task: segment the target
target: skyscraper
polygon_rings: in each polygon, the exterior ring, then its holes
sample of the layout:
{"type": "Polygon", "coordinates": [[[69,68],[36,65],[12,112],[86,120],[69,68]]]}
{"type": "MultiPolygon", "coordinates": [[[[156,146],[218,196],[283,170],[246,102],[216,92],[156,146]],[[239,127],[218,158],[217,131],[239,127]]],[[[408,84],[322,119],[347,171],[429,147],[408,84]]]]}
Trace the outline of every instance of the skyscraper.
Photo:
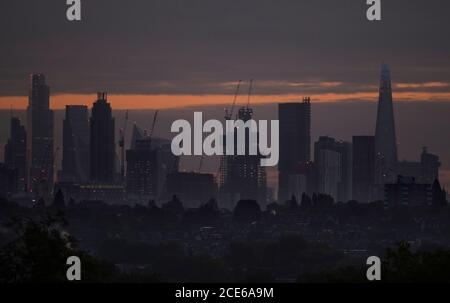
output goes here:
{"type": "Polygon", "coordinates": [[[162,193],[164,184],[169,173],[173,173],[178,171],[179,157],[173,154],[170,147],[171,144],[169,140],[148,136],[144,133],[134,124],[131,146],[126,152],[127,168],[126,180],[128,197],[146,201],[149,199],[158,199],[162,193]]]}
{"type": "Polygon", "coordinates": [[[9,168],[17,170],[17,185],[19,191],[27,191],[27,168],[26,164],[27,152],[27,136],[25,128],[21,123],[19,119],[11,116],[10,131],[10,137],[5,147],[5,165],[9,168]]]}
{"type": "Polygon", "coordinates": [[[420,156],[420,161],[398,161],[395,167],[395,174],[410,177],[414,177],[417,182],[422,183],[432,184],[436,179],[439,179],[439,168],[441,164],[439,160],[439,156],[429,153],[426,147],[424,147],[421,155],[420,156]]]}
{"type": "Polygon", "coordinates": [[[378,188],[377,193],[378,198],[382,198],[384,184],[395,181],[395,176],[394,167],[397,162],[397,151],[396,136],[394,118],[392,92],[390,71],[387,65],[382,65],[381,74],[377,115],[375,137],[375,182],[378,188]]]}
{"type": "Polygon", "coordinates": [[[107,101],[107,95],[104,91],[97,94],[97,101],[93,104],[92,113],[90,121],[90,181],[98,183],[114,183],[116,176],[115,162],[116,158],[115,147],[115,121],[112,115],[112,110],[110,105],[107,101]]]}
{"type": "Polygon", "coordinates": [[[158,171],[157,150],[151,148],[151,139],[138,139],[135,143],[133,148],[126,151],[127,171],[126,177],[127,191],[128,194],[132,194],[144,198],[155,198],[158,194],[158,178],[159,176],[158,171]]]}
{"type": "Polygon", "coordinates": [[[290,199],[289,186],[291,175],[297,175],[298,167],[304,165],[310,161],[310,150],[311,140],[310,136],[311,120],[311,109],[310,98],[304,97],[303,102],[289,103],[282,103],[278,105],[280,130],[280,155],[278,167],[279,173],[279,184],[278,195],[279,201],[290,199]]]}
{"type": "Polygon", "coordinates": [[[331,137],[321,136],[315,144],[314,151],[315,155],[314,159],[317,172],[317,184],[319,193],[327,194],[333,197],[335,201],[347,201],[351,198],[352,180],[351,167],[352,163],[351,144],[347,142],[337,141],[331,137]]]}
{"type": "Polygon", "coordinates": [[[58,177],[58,182],[87,182],[89,179],[89,127],[88,110],[87,106],[75,105],[66,105],[65,119],[63,121],[63,149],[62,170],[58,177]]]}
{"type": "MultiPolygon", "coordinates": [[[[251,132],[256,131],[249,128],[245,128],[245,155],[237,155],[237,130],[235,127],[234,132],[235,145],[234,143],[234,155],[226,155],[221,157],[220,182],[220,189],[221,201],[225,207],[230,209],[234,208],[236,202],[240,199],[250,199],[257,200],[261,206],[265,206],[266,200],[266,169],[260,165],[262,156],[258,154],[254,155],[249,155],[249,148],[251,132]]],[[[248,107],[241,107],[238,113],[238,119],[245,122],[253,118],[253,110],[248,107]]],[[[258,139],[258,132],[254,136],[258,139]]],[[[226,143],[224,138],[224,146],[226,149],[226,143]]]]}
{"type": "Polygon", "coordinates": [[[423,146],[423,150],[421,156],[421,176],[420,180],[423,182],[432,184],[436,179],[439,179],[439,168],[441,165],[439,158],[437,155],[429,153],[427,148],[423,146]]]}
{"type": "Polygon", "coordinates": [[[370,202],[374,199],[373,195],[375,171],[374,172],[375,158],[375,140],[374,136],[353,136],[353,153],[352,176],[353,182],[352,186],[353,190],[352,199],[361,202],[370,202]]]}
{"type": "Polygon", "coordinates": [[[0,163],[0,198],[6,198],[10,195],[15,193],[17,190],[17,169],[7,167],[4,163],[0,163]]]}
{"type": "Polygon", "coordinates": [[[52,191],[53,183],[53,111],[49,109],[50,90],[45,81],[45,76],[42,74],[31,74],[30,81],[29,102],[27,111],[28,117],[28,140],[27,140],[30,157],[29,163],[30,167],[29,171],[30,187],[35,196],[46,196],[52,191]]]}
{"type": "Polygon", "coordinates": [[[424,206],[432,204],[432,185],[424,183],[418,183],[414,177],[407,177],[399,175],[398,174],[396,182],[390,183],[386,183],[384,186],[385,190],[385,194],[384,201],[386,206],[390,207],[401,206],[424,206]]]}

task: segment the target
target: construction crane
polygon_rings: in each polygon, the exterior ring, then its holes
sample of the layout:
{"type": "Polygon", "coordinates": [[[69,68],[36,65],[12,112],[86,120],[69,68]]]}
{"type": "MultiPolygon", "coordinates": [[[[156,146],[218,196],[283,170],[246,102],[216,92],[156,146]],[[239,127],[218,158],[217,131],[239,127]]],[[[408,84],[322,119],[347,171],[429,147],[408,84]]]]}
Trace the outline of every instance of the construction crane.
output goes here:
{"type": "Polygon", "coordinates": [[[233,115],[236,102],[242,80],[239,80],[238,82],[234,96],[230,110],[229,112],[226,108],[225,111],[225,120],[231,120],[233,115]]]}
{"type": "MultiPolygon", "coordinates": [[[[237,85],[236,89],[231,106],[230,110],[226,109],[225,110],[225,120],[231,120],[233,116],[234,110],[236,103],[237,98],[239,93],[240,87],[242,80],[239,80],[237,85]]],[[[202,153],[199,164],[198,172],[201,172],[203,164],[203,161],[204,157],[202,153]]],[[[219,165],[219,169],[220,171],[220,167],[219,165]]]]}
{"type": "Polygon", "coordinates": [[[121,156],[121,173],[120,171],[121,176],[121,180],[124,181],[125,179],[125,137],[128,121],[128,110],[126,110],[125,114],[124,125],[122,129],[120,129],[119,148],[120,146],[121,156]]]}
{"type": "MultiPolygon", "coordinates": [[[[229,121],[232,117],[237,97],[239,90],[240,85],[242,81],[240,80],[239,80],[235,96],[234,97],[232,105],[230,112],[226,111],[225,119],[229,121]]],[[[249,110],[250,100],[252,92],[253,86],[253,80],[252,78],[249,82],[249,88],[247,100],[246,110],[251,113],[251,110],[249,110]]],[[[216,176],[217,180],[221,175],[221,170],[223,169],[224,161],[227,161],[222,157],[221,161],[220,162],[216,176]]],[[[201,168],[203,158],[200,161],[200,166],[201,168]]]]}
{"type": "Polygon", "coordinates": [[[150,131],[149,136],[148,136],[150,140],[152,140],[155,127],[156,123],[159,110],[155,110],[154,116],[153,118],[152,127],[150,131]]]}
{"type": "Polygon", "coordinates": [[[250,80],[248,95],[247,102],[247,106],[245,107],[249,108],[250,102],[251,92],[252,94],[253,79],[250,80]]]}
{"type": "MultiPolygon", "coordinates": [[[[225,120],[231,120],[233,117],[234,110],[239,92],[241,83],[242,83],[242,80],[239,80],[235,92],[230,110],[225,109],[225,120]]],[[[216,176],[217,180],[220,173],[222,167],[222,163],[220,163],[218,169],[216,176]]],[[[199,167],[199,171],[200,173],[203,163],[203,155],[202,155],[200,160],[199,167]]]]}

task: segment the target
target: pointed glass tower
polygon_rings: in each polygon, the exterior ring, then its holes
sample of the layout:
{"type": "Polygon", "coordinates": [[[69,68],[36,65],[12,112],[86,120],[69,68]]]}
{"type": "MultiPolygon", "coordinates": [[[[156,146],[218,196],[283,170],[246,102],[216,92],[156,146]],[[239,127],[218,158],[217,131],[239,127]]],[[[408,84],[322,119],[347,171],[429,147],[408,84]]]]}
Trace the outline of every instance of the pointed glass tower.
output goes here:
{"type": "Polygon", "coordinates": [[[375,136],[375,158],[376,156],[375,171],[376,174],[375,179],[376,184],[380,186],[381,194],[384,183],[392,182],[395,178],[394,166],[397,162],[397,151],[395,127],[393,108],[391,81],[390,71],[387,65],[383,64],[382,66],[379,92],[379,96],[377,116],[375,136]]]}

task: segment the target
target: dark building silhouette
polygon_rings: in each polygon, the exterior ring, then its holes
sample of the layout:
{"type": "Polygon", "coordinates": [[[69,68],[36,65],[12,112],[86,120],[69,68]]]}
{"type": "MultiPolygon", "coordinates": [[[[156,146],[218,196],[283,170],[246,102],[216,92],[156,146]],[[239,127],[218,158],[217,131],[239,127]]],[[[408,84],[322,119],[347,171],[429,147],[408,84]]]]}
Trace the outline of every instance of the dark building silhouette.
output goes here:
{"type": "Polygon", "coordinates": [[[63,148],[62,169],[59,173],[58,178],[58,182],[87,182],[89,179],[89,125],[88,110],[87,106],[73,105],[66,105],[65,119],[63,121],[63,148]]]}
{"type": "Polygon", "coordinates": [[[375,163],[375,140],[374,136],[353,136],[352,144],[353,148],[352,157],[352,192],[353,190],[352,199],[361,202],[370,202],[374,200],[374,193],[375,163]]]}
{"type": "Polygon", "coordinates": [[[278,105],[278,110],[280,130],[279,138],[280,146],[279,144],[280,154],[278,166],[279,176],[279,180],[278,199],[283,202],[291,197],[290,183],[299,181],[299,167],[306,165],[310,160],[311,140],[310,136],[311,120],[311,109],[310,98],[304,97],[303,102],[287,103],[282,103],[278,105]]]}
{"type": "MultiPolygon", "coordinates": [[[[286,193],[290,200],[293,196],[299,199],[302,197],[303,193],[310,195],[317,191],[317,184],[316,169],[314,164],[311,160],[307,162],[301,162],[291,169],[288,175],[287,187],[284,191],[284,196],[286,193]]],[[[279,201],[282,202],[286,201],[289,199],[281,200],[279,201]]]]}
{"type": "Polygon", "coordinates": [[[27,157],[27,136],[25,128],[21,123],[21,122],[18,118],[12,117],[10,124],[10,136],[8,141],[5,147],[5,165],[9,168],[15,169],[17,172],[17,186],[19,191],[27,191],[27,167],[26,163],[27,157]]]}
{"type": "Polygon", "coordinates": [[[445,189],[446,188],[441,188],[441,186],[438,180],[436,178],[432,184],[432,205],[436,207],[444,207],[448,205],[447,200],[447,193],[445,189]]]}
{"type": "Polygon", "coordinates": [[[97,101],[93,105],[90,123],[90,181],[97,183],[114,183],[116,180],[116,173],[115,164],[116,160],[115,145],[115,121],[112,115],[111,105],[107,101],[107,94],[103,92],[99,92],[97,101]]]}
{"type": "Polygon", "coordinates": [[[17,185],[17,169],[11,168],[10,168],[3,163],[0,163],[0,198],[5,198],[12,194],[16,193],[18,188],[17,185]]]}
{"type": "Polygon", "coordinates": [[[414,177],[406,177],[399,175],[397,178],[397,182],[393,183],[388,183],[384,185],[385,191],[385,202],[388,207],[401,206],[417,206],[430,205],[432,201],[432,188],[431,184],[417,183],[414,177]]]}
{"type": "Polygon", "coordinates": [[[158,173],[157,150],[151,148],[151,140],[145,140],[141,139],[136,141],[134,148],[126,151],[127,171],[126,175],[127,193],[136,195],[140,197],[156,197],[158,190],[158,173]]]}
{"type": "Polygon", "coordinates": [[[439,178],[439,168],[441,165],[439,158],[439,156],[429,153],[426,147],[424,147],[420,158],[421,164],[421,182],[430,183],[430,184],[434,182],[435,180],[439,178]]]}
{"type": "Polygon", "coordinates": [[[375,182],[377,186],[377,195],[380,199],[384,183],[394,182],[396,176],[394,168],[397,162],[397,150],[395,126],[394,118],[392,92],[390,71],[387,65],[382,65],[381,74],[377,115],[375,137],[375,182]]]}
{"type": "Polygon", "coordinates": [[[433,184],[434,180],[439,179],[439,169],[440,165],[439,156],[429,153],[428,152],[426,147],[424,147],[419,162],[415,161],[401,161],[396,163],[394,171],[399,175],[408,176],[414,177],[417,182],[424,183],[433,184]]]}
{"type": "Polygon", "coordinates": [[[171,153],[170,141],[158,138],[151,138],[141,132],[135,124],[134,126],[131,145],[130,149],[126,151],[127,171],[126,177],[127,193],[129,198],[136,198],[142,201],[148,201],[148,199],[158,199],[161,193],[168,173],[173,173],[178,171],[178,166],[179,158],[171,153]]]}
{"type": "Polygon", "coordinates": [[[315,144],[314,151],[315,154],[314,161],[317,172],[317,191],[320,193],[331,195],[336,201],[347,201],[351,199],[352,187],[352,157],[351,144],[347,142],[337,141],[331,137],[321,136],[315,144]]]}
{"type": "Polygon", "coordinates": [[[217,185],[213,174],[190,172],[175,172],[167,175],[166,188],[165,192],[166,198],[174,195],[180,199],[185,206],[192,208],[198,207],[204,204],[212,198],[217,198],[217,185]]]}
{"type": "MultiPolygon", "coordinates": [[[[220,200],[224,207],[229,209],[233,209],[238,200],[243,199],[251,199],[256,200],[264,207],[267,199],[266,174],[265,168],[260,165],[261,155],[249,155],[249,143],[250,131],[247,127],[245,130],[246,134],[245,155],[237,155],[237,131],[234,129],[235,134],[234,155],[226,155],[221,158],[220,171],[220,200]]],[[[250,107],[243,107],[239,109],[238,118],[245,122],[252,119],[253,111],[250,107]]],[[[226,151],[226,144],[224,139],[224,146],[226,151]]]]}
{"type": "Polygon", "coordinates": [[[50,90],[45,81],[45,76],[42,74],[32,74],[30,78],[29,102],[27,111],[28,119],[27,133],[28,137],[27,142],[30,155],[29,168],[30,188],[35,196],[44,196],[49,195],[53,187],[53,163],[54,159],[53,152],[54,145],[53,130],[53,111],[49,109],[50,90]]]}

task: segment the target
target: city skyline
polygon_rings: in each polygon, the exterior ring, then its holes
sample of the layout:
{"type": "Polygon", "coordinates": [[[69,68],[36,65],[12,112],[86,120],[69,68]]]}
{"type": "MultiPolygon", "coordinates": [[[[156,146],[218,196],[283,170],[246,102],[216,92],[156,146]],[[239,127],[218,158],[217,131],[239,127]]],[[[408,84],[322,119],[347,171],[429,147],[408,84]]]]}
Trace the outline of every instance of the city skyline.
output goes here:
{"type": "MultiPolygon", "coordinates": [[[[449,157],[449,148],[446,142],[433,135],[435,131],[444,129],[449,126],[445,118],[445,114],[449,108],[445,103],[440,105],[431,103],[399,102],[395,100],[394,109],[400,122],[397,126],[399,144],[399,160],[417,161],[423,146],[428,146],[430,151],[437,153],[441,156],[441,182],[446,188],[450,188],[449,157]],[[420,123],[412,117],[423,114],[427,117],[435,117],[431,120],[420,123]],[[416,133],[414,137],[409,136],[412,132],[416,133]]],[[[376,103],[371,102],[334,104],[312,103],[312,106],[315,113],[312,120],[312,139],[313,143],[321,135],[325,135],[351,142],[353,135],[372,135],[374,131],[376,112],[376,103]],[[347,121],[345,125],[339,121],[347,121]]],[[[158,137],[170,138],[170,122],[181,117],[189,120],[193,109],[186,108],[184,109],[173,109],[161,111],[161,118],[155,133],[158,137]]],[[[153,111],[130,111],[130,121],[136,122],[144,129],[150,129],[153,111]]],[[[254,105],[257,115],[263,119],[273,119],[277,117],[271,113],[276,112],[276,104],[254,105]]],[[[3,125],[0,129],[0,142],[4,145],[9,137],[9,124],[10,110],[0,111],[5,119],[3,125]]],[[[209,118],[220,118],[223,114],[223,106],[201,107],[209,118]]],[[[218,163],[214,158],[205,157],[204,162],[204,172],[216,173],[218,163]]],[[[199,158],[195,157],[191,160],[182,159],[181,168],[188,171],[197,169],[199,158]]],[[[278,177],[275,170],[269,170],[267,178],[271,187],[276,186],[278,177]]],[[[118,125],[123,125],[124,111],[112,109],[118,125]]],[[[62,147],[62,131],[55,128],[55,146],[62,147]]],[[[62,125],[63,111],[55,110],[55,125],[62,125]]],[[[22,124],[26,122],[25,111],[14,111],[14,116],[21,118],[22,124]]],[[[54,156],[56,168],[61,168],[62,152],[54,156]]],[[[116,139],[118,136],[118,127],[116,127],[116,139]]],[[[126,137],[131,138],[131,133],[126,137]]],[[[4,154],[2,148],[0,154],[4,154]]]]}
{"type": "MultiPolygon", "coordinates": [[[[305,113],[299,112],[300,116],[305,116],[301,120],[307,124],[297,124],[287,113],[279,116],[285,129],[281,131],[282,136],[292,130],[299,128],[299,133],[284,143],[290,146],[292,142],[301,142],[298,155],[300,159],[296,160],[287,154],[281,159],[285,161],[289,159],[282,170],[287,171],[284,178],[282,173],[278,178],[283,178],[284,186],[286,191],[281,199],[285,199],[291,195],[290,191],[296,192],[297,197],[302,192],[310,193],[319,192],[330,194],[337,201],[351,199],[352,187],[351,166],[351,144],[344,148],[344,142],[320,135],[319,140],[315,143],[314,154],[314,163],[308,164],[310,160],[308,155],[303,153],[308,152],[311,146],[310,127],[310,97],[305,97],[302,103],[280,103],[280,113],[284,113],[281,109],[291,104],[293,110],[297,104],[301,106],[308,106],[305,113]],[[305,164],[308,170],[312,170],[314,175],[309,176],[305,169],[305,164]],[[301,176],[306,177],[307,182],[300,180],[301,176]],[[288,167],[292,167],[290,173],[288,167]],[[350,171],[346,173],[343,169],[350,171]],[[312,179],[316,180],[311,183],[312,179]],[[292,185],[294,181],[296,185],[292,185]]],[[[91,161],[94,165],[90,165],[90,178],[83,180],[103,184],[119,184],[120,180],[117,169],[120,164],[124,168],[124,158],[117,160],[118,150],[116,146],[114,120],[111,107],[106,98],[106,93],[102,92],[97,94],[97,100],[94,104],[90,119],[91,161]],[[111,143],[98,145],[99,141],[108,139],[111,143]],[[96,167],[105,161],[102,170],[96,167]],[[101,147],[102,152],[94,151],[101,147]],[[99,160],[92,161],[93,157],[99,160]],[[102,121],[97,126],[98,121],[102,121]]],[[[375,148],[377,148],[377,140],[383,144],[389,144],[384,148],[393,154],[388,169],[393,171],[393,176],[382,182],[378,181],[374,183],[383,186],[387,183],[392,182],[398,173],[416,176],[417,180],[426,180],[430,184],[434,177],[429,178],[421,177],[423,169],[429,171],[428,176],[439,176],[434,172],[434,161],[437,163],[436,172],[440,165],[438,157],[433,160],[434,155],[427,156],[427,162],[423,162],[424,153],[427,155],[426,149],[422,154],[422,162],[398,162],[396,147],[395,128],[391,90],[390,73],[387,65],[382,65],[377,118],[375,136],[375,148]],[[388,141],[383,139],[386,135],[378,136],[380,125],[393,132],[388,141]],[[389,149],[393,149],[392,153],[389,149]]],[[[49,109],[49,88],[46,84],[44,74],[33,74],[30,78],[30,96],[29,117],[47,115],[47,112],[52,113],[49,109]],[[33,108],[40,111],[33,114],[33,108]]],[[[51,168],[44,168],[38,174],[32,172],[37,163],[45,163],[53,168],[55,157],[51,154],[37,158],[31,161],[30,188],[36,191],[31,181],[37,178],[42,182],[46,178],[52,183],[53,174],[51,168]],[[43,180],[42,174],[47,175],[43,180]]],[[[77,114],[78,118],[70,123],[87,123],[87,107],[68,105],[66,109],[66,119],[70,119],[71,110],[80,109],[84,110],[84,114],[77,114]]],[[[69,143],[65,141],[63,152],[63,173],[65,164],[73,162],[74,156],[70,154],[77,143],[69,143]]],[[[77,136],[69,129],[74,126],[67,125],[65,120],[63,124],[65,129],[64,134],[64,140],[77,136]]],[[[385,157],[386,152],[375,151],[377,163],[386,162],[385,157]]],[[[29,120],[28,125],[31,131],[29,136],[40,129],[35,127],[33,120],[29,120]]],[[[53,147],[53,129],[51,134],[38,135],[37,139],[42,140],[42,136],[51,136],[51,143],[53,147]]],[[[62,177],[58,174],[58,182],[71,180],[62,177]]],[[[53,118],[34,120],[39,121],[45,120],[51,122],[49,125],[53,125],[53,118]]],[[[36,147],[30,145],[29,149],[32,156],[36,147]]],[[[253,113],[252,109],[248,108],[249,103],[246,107],[241,108],[239,112],[247,108],[253,113]]],[[[378,188],[378,199],[383,197],[378,188]]],[[[264,184],[266,184],[266,174],[264,170],[264,184]]],[[[87,132],[87,125],[84,125],[85,130],[81,132],[87,132]]],[[[46,146],[37,148],[48,150],[46,146]]],[[[56,147],[56,154],[60,148],[56,147]]],[[[265,198],[260,202],[264,204],[265,198]]],[[[275,186],[279,187],[279,181],[275,186]]],[[[155,126],[153,124],[152,133],[155,126]]],[[[124,149],[128,151],[128,146],[124,149]]],[[[124,150],[119,152],[123,154],[124,150]]]]}
{"type": "MultiPolygon", "coordinates": [[[[158,293],[176,300],[221,299],[292,301],[309,284],[374,284],[430,282],[450,282],[450,85],[450,0],[273,0],[217,1],[205,0],[39,0],[0,1],[0,283],[110,284],[152,283],[158,293]]],[[[344,286],[343,294],[355,294],[344,286]]]]}

